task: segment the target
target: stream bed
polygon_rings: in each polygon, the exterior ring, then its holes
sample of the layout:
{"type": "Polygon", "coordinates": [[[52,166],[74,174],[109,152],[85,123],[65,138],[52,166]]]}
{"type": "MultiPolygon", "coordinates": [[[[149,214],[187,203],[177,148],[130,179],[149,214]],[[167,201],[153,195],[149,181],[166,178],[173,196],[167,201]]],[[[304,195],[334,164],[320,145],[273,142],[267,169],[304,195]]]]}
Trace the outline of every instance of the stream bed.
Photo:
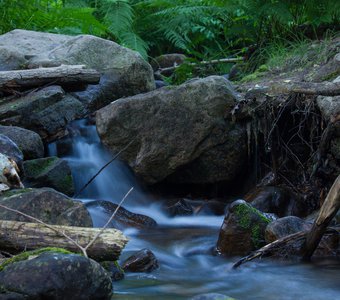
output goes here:
{"type": "MultiPolygon", "coordinates": [[[[145,230],[127,229],[123,232],[130,240],[120,257],[122,261],[134,252],[144,248],[150,249],[158,259],[160,268],[150,273],[125,273],[125,279],[114,283],[114,299],[189,299],[196,295],[208,293],[220,293],[238,299],[340,299],[340,259],[325,259],[306,264],[295,261],[287,262],[268,260],[260,260],[249,263],[236,270],[230,268],[238,258],[225,258],[214,255],[213,251],[224,216],[212,216],[206,215],[169,218],[160,209],[160,201],[141,186],[127,166],[117,159],[102,172],[95,179],[77,198],[85,202],[93,200],[107,200],[118,204],[131,187],[135,187],[133,191],[122,205],[130,211],[143,214],[152,218],[158,223],[157,227],[145,230]]],[[[85,120],[78,120],[69,125],[69,136],[49,145],[49,156],[56,155],[67,160],[72,170],[76,189],[78,192],[99,169],[113,157],[101,144],[94,125],[85,120]]],[[[90,211],[95,227],[103,226],[108,216],[99,208],[91,208],[90,211]]]]}

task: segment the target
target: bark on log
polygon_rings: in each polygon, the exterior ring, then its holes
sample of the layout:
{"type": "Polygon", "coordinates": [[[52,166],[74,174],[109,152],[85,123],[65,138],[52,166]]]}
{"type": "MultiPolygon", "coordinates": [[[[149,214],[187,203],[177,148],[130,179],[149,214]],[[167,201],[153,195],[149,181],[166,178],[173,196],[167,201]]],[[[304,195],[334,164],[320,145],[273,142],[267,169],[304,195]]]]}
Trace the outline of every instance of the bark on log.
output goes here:
{"type": "MultiPolygon", "coordinates": [[[[224,59],[219,59],[207,61],[202,61],[195,63],[185,63],[188,65],[196,67],[203,65],[209,65],[223,63],[234,63],[244,61],[244,58],[222,58],[224,59]]],[[[177,65],[170,67],[162,68],[158,69],[155,73],[160,75],[167,72],[172,71],[173,71],[182,65],[180,64],[181,65],[177,65]]]]}
{"type": "Polygon", "coordinates": [[[304,247],[304,251],[303,260],[309,260],[313,254],[318,245],[330,222],[336,214],[340,207],[340,174],[333,184],[320,210],[318,217],[315,221],[311,229],[307,234],[306,241],[304,247]]]}
{"type": "Polygon", "coordinates": [[[274,94],[283,93],[297,93],[309,95],[335,96],[340,95],[340,83],[326,82],[317,83],[313,82],[295,82],[287,82],[275,83],[269,87],[269,91],[274,94]]]}
{"type": "MultiPolygon", "coordinates": [[[[45,247],[58,247],[66,249],[73,252],[81,253],[81,251],[77,246],[60,234],[48,228],[42,224],[0,220],[0,250],[16,253],[26,250],[32,250],[45,247]]],[[[109,261],[117,260],[122,250],[128,241],[121,231],[111,228],[105,230],[87,250],[88,256],[98,261],[111,260],[109,261]]],[[[49,225],[59,231],[65,233],[79,244],[84,247],[88,244],[102,228],[92,228],[65,226],[53,225],[49,225]]]]}
{"type": "Polygon", "coordinates": [[[99,83],[100,77],[100,73],[92,69],[85,69],[85,65],[62,65],[58,67],[42,68],[22,70],[4,71],[0,71],[0,90],[17,89],[28,89],[26,88],[41,86],[47,84],[57,84],[63,86],[72,86],[88,84],[95,84],[99,83]]]}

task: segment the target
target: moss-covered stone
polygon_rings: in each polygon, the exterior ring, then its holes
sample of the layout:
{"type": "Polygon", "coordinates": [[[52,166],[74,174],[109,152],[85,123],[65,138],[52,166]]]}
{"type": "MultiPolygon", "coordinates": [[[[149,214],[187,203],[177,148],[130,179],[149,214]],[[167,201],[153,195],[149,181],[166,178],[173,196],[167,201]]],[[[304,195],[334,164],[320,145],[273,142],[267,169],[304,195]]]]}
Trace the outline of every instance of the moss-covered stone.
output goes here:
{"type": "Polygon", "coordinates": [[[45,158],[26,161],[24,161],[24,168],[26,179],[26,185],[33,187],[51,187],[61,192],[70,196],[74,194],[74,189],[73,180],[72,176],[71,171],[66,161],[61,159],[57,157],[49,157],[45,158]]]}
{"type": "Polygon", "coordinates": [[[73,253],[63,248],[51,247],[44,247],[46,248],[42,248],[30,251],[26,251],[7,259],[0,265],[0,271],[4,270],[8,265],[21,261],[33,258],[43,253],[48,252],[58,253],[67,254],[71,254],[73,253]]]}
{"type": "Polygon", "coordinates": [[[231,204],[229,208],[229,212],[226,216],[221,229],[217,245],[217,249],[223,254],[228,255],[244,255],[253,250],[257,249],[265,244],[265,229],[271,221],[260,212],[249,204],[242,200],[238,200],[231,204]]]}

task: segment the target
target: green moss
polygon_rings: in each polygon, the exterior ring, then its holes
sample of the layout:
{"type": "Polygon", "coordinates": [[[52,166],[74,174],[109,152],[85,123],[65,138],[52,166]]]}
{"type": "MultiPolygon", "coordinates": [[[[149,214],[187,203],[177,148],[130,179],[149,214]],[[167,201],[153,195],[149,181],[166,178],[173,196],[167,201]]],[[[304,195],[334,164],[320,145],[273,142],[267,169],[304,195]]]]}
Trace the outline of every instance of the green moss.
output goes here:
{"type": "Polygon", "coordinates": [[[269,69],[267,65],[261,65],[257,70],[257,72],[262,72],[260,73],[265,72],[269,71],[269,69]]]}
{"type": "Polygon", "coordinates": [[[26,176],[31,177],[36,177],[43,173],[44,172],[54,164],[59,158],[57,157],[50,157],[46,158],[38,159],[27,161],[24,163],[24,167],[26,176]]]}
{"type": "Polygon", "coordinates": [[[251,230],[251,235],[253,243],[256,248],[260,247],[263,243],[263,237],[261,232],[261,228],[259,223],[269,224],[270,223],[270,219],[266,218],[261,212],[251,206],[247,204],[240,204],[235,208],[235,213],[238,219],[238,223],[242,228],[247,230],[251,230]],[[252,220],[254,215],[254,214],[258,217],[258,220],[256,225],[252,220]]]}
{"type": "Polygon", "coordinates": [[[328,74],[322,78],[322,81],[331,81],[337,78],[340,74],[340,70],[337,70],[333,72],[328,74]]]}
{"type": "Polygon", "coordinates": [[[62,191],[69,191],[73,189],[73,178],[71,174],[69,174],[65,176],[60,180],[59,184],[62,191]]]}
{"type": "Polygon", "coordinates": [[[37,256],[43,253],[48,252],[58,253],[67,254],[73,254],[73,253],[67,250],[62,248],[52,247],[45,247],[47,248],[42,248],[35,250],[23,252],[15,256],[10,258],[3,262],[0,266],[0,270],[1,272],[4,268],[13,263],[26,260],[33,256],[37,256]]]}

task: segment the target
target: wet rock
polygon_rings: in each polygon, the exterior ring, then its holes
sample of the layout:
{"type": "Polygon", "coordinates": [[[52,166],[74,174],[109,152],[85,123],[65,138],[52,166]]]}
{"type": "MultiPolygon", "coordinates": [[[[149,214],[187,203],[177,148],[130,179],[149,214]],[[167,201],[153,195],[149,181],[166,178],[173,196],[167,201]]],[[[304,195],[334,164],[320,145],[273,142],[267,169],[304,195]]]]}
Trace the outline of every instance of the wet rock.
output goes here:
{"type": "MultiPolygon", "coordinates": [[[[3,70],[19,69],[26,65],[32,68],[41,66],[45,67],[58,66],[62,64],[71,65],[77,65],[82,64],[101,72],[103,78],[97,86],[89,85],[87,90],[89,95],[83,102],[94,109],[101,107],[109,103],[115,99],[148,91],[155,88],[152,69],[150,65],[136,52],[121,46],[113,42],[89,35],[69,36],[65,35],[31,31],[17,29],[0,36],[0,65],[3,70]],[[12,53],[10,63],[8,60],[8,53],[12,53]]],[[[79,96],[80,101],[83,97],[79,96]]]]}
{"type": "Polygon", "coordinates": [[[15,292],[1,291],[0,292],[0,299],[3,300],[29,300],[29,298],[25,295],[20,294],[15,292]]]}
{"type": "Polygon", "coordinates": [[[249,192],[245,197],[246,201],[251,203],[252,206],[261,211],[267,213],[273,213],[280,217],[294,214],[294,215],[299,213],[295,207],[296,200],[294,196],[288,189],[277,187],[268,186],[264,187],[258,188],[254,191],[249,192]]]}
{"type": "Polygon", "coordinates": [[[193,208],[190,204],[186,199],[181,199],[174,203],[170,203],[166,208],[167,213],[171,216],[173,217],[176,216],[184,216],[193,215],[193,208]]]}
{"type": "Polygon", "coordinates": [[[70,167],[66,161],[57,157],[46,157],[48,158],[43,158],[26,161],[23,163],[25,178],[25,186],[37,188],[42,187],[50,187],[58,191],[70,196],[74,195],[74,189],[73,180],[70,167]]]}
{"type": "Polygon", "coordinates": [[[23,155],[21,151],[15,143],[9,138],[6,135],[0,134],[0,153],[4,154],[5,155],[9,158],[14,160],[17,165],[21,168],[23,160],[23,155]]]}
{"type": "Polygon", "coordinates": [[[42,141],[39,135],[32,131],[22,128],[14,126],[0,126],[0,133],[6,136],[12,140],[18,147],[22,152],[25,160],[40,158],[44,157],[44,146],[42,141]]]}
{"type": "MultiPolygon", "coordinates": [[[[74,226],[87,227],[92,227],[92,220],[85,206],[81,202],[75,201],[60,193],[50,188],[42,188],[40,189],[31,189],[13,190],[5,192],[0,196],[0,203],[6,206],[20,211],[43,221],[49,224],[74,226]]],[[[32,220],[7,210],[1,209],[0,212],[0,219],[27,222],[33,222],[32,220]]]]}
{"type": "Polygon", "coordinates": [[[203,294],[192,297],[190,300],[235,300],[235,299],[225,295],[217,293],[206,293],[208,294],[203,294]]]}
{"type": "Polygon", "coordinates": [[[265,229],[270,222],[267,218],[263,216],[261,212],[254,208],[248,203],[242,200],[238,200],[229,205],[229,210],[223,222],[220,232],[217,244],[217,251],[224,255],[245,255],[254,250],[259,248],[264,245],[265,241],[264,239],[265,229]]]}
{"type": "Polygon", "coordinates": [[[0,272],[0,283],[1,287],[8,291],[17,293],[27,297],[27,299],[56,299],[54,300],[71,299],[77,300],[86,299],[95,299],[102,300],[111,299],[112,293],[112,283],[108,274],[97,262],[79,255],[46,252],[30,259],[13,263],[7,266],[4,270],[0,272]]]}
{"type": "Polygon", "coordinates": [[[272,222],[266,227],[265,234],[265,239],[267,243],[270,243],[285,236],[310,228],[310,225],[303,220],[297,217],[293,216],[289,216],[281,218],[280,218],[272,222]]]}
{"type": "Polygon", "coordinates": [[[113,262],[114,261],[104,261],[100,263],[105,270],[109,273],[112,280],[113,281],[119,281],[123,279],[124,279],[124,271],[119,265],[117,261],[113,262]]]}
{"type": "Polygon", "coordinates": [[[167,86],[169,85],[165,82],[161,80],[157,80],[155,81],[156,87],[156,89],[166,86],[167,86]]]}
{"type": "Polygon", "coordinates": [[[35,131],[44,139],[51,139],[65,135],[65,128],[68,123],[73,120],[84,115],[85,111],[84,105],[78,100],[70,95],[66,95],[62,88],[59,86],[49,86],[20,98],[15,99],[9,102],[0,105],[0,123],[4,125],[10,125],[22,127],[35,131]]]}
{"type": "MultiPolygon", "coordinates": [[[[122,207],[120,207],[111,223],[110,227],[119,229],[123,229],[131,227],[136,228],[151,228],[157,226],[156,221],[149,217],[144,215],[138,214],[133,213],[129,211],[122,207]]],[[[107,214],[109,219],[115,211],[118,205],[113,203],[109,201],[101,200],[95,200],[97,201],[92,201],[85,204],[87,208],[99,207],[103,208],[107,214]]]]}
{"type": "Polygon", "coordinates": [[[157,259],[153,253],[148,249],[142,249],[131,256],[126,260],[123,262],[122,267],[126,272],[150,272],[158,268],[159,266],[157,259]]]}
{"type": "Polygon", "coordinates": [[[192,183],[201,184],[232,180],[240,173],[247,157],[246,142],[246,133],[244,129],[233,124],[227,118],[238,97],[230,83],[221,76],[211,76],[203,79],[193,80],[176,87],[165,87],[152,92],[117,100],[97,112],[96,117],[97,130],[103,143],[113,152],[118,151],[125,147],[129,142],[134,141],[120,156],[128,162],[136,174],[148,184],[154,184],[167,178],[174,183],[192,183]]]}

